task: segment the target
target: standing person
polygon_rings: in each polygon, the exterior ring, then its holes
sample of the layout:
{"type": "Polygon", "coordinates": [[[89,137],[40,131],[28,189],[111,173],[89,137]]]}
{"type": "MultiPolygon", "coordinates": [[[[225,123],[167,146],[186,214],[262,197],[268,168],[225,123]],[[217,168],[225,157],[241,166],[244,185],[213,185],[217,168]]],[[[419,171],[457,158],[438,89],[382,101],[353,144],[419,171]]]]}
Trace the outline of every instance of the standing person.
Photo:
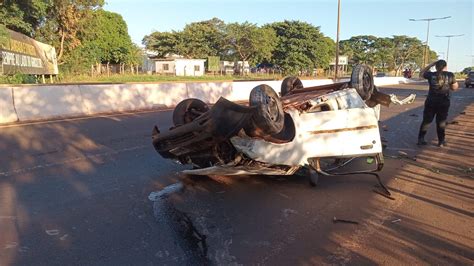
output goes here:
{"type": "Polygon", "coordinates": [[[420,76],[428,80],[429,86],[429,92],[424,106],[423,119],[419,132],[418,141],[418,145],[426,145],[427,143],[424,138],[430,125],[436,115],[436,121],[438,141],[438,146],[442,147],[446,146],[445,133],[446,122],[450,105],[450,91],[453,90],[453,91],[457,90],[459,86],[452,72],[447,72],[447,64],[445,60],[440,60],[430,64],[420,71],[420,76]],[[436,69],[436,72],[429,71],[434,65],[436,69]]]}

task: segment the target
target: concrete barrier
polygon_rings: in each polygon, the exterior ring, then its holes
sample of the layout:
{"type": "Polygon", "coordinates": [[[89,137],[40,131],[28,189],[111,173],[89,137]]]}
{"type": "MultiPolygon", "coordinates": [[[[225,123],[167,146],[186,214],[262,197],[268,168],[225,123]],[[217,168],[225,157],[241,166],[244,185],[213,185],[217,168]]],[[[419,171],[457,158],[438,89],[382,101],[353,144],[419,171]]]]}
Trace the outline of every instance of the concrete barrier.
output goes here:
{"type": "Polygon", "coordinates": [[[407,79],[403,77],[375,77],[374,80],[374,84],[377,86],[391,85],[395,84],[399,84],[412,83],[416,81],[408,79],[407,79]]]}
{"type": "Polygon", "coordinates": [[[138,98],[145,103],[147,108],[153,108],[172,107],[177,105],[180,101],[184,99],[189,98],[186,83],[161,83],[157,84],[131,84],[134,89],[138,92],[138,98]]]}
{"type": "Polygon", "coordinates": [[[0,88],[0,124],[5,123],[9,123],[18,121],[18,118],[15,111],[13,103],[12,89],[10,88],[0,88]]]}
{"type": "Polygon", "coordinates": [[[187,83],[186,85],[188,92],[188,98],[196,98],[201,100],[207,103],[214,103],[221,97],[229,99],[232,93],[233,86],[233,82],[205,82],[201,83],[187,83]]]}
{"type": "Polygon", "coordinates": [[[100,85],[79,85],[80,91],[82,95],[84,105],[90,114],[105,112],[123,111],[143,109],[147,108],[146,101],[141,98],[137,90],[133,88],[134,84],[102,84],[100,85]]]}
{"type": "Polygon", "coordinates": [[[78,85],[65,85],[61,86],[29,86],[13,87],[17,114],[20,121],[34,120],[77,115],[83,115],[88,113],[84,105],[78,85]]]}
{"type": "MultiPolygon", "coordinates": [[[[272,87],[276,92],[280,92],[281,81],[238,81],[231,82],[168,83],[146,84],[104,84],[29,86],[21,86],[0,88],[0,123],[6,123],[10,122],[94,114],[98,113],[170,107],[174,107],[182,100],[188,98],[197,98],[209,103],[215,103],[221,96],[233,101],[247,101],[252,88],[261,84],[266,84],[272,87]],[[15,106],[13,104],[13,97],[15,101],[15,106]],[[14,108],[16,106],[16,113],[14,108]]],[[[392,84],[409,83],[414,81],[399,77],[374,78],[375,85],[379,86],[392,84]]],[[[302,80],[304,87],[315,86],[334,83],[330,78],[320,80],[302,80]]],[[[348,81],[347,78],[340,81],[348,81]]]]}
{"type": "Polygon", "coordinates": [[[238,101],[247,100],[249,99],[249,95],[252,89],[257,86],[263,84],[269,85],[271,87],[277,92],[280,92],[281,82],[283,81],[235,81],[232,85],[232,92],[230,96],[226,99],[233,101],[238,101]]]}

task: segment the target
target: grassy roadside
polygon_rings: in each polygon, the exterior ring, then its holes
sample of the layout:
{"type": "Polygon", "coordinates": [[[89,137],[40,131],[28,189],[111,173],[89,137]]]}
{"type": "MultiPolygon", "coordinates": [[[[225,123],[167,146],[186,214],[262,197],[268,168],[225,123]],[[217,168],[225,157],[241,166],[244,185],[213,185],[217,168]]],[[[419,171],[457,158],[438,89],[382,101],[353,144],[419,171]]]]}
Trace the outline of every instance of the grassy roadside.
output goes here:
{"type": "MultiPolygon", "coordinates": [[[[54,84],[102,83],[148,83],[171,82],[207,82],[230,81],[247,81],[270,80],[281,80],[286,76],[276,75],[256,75],[254,74],[242,76],[226,75],[208,75],[197,77],[170,76],[164,75],[158,75],[138,74],[139,75],[126,74],[120,75],[118,74],[107,76],[100,76],[92,77],[88,75],[74,75],[60,76],[59,79],[55,78],[54,84]]],[[[12,76],[0,76],[0,84],[37,84],[41,81],[35,82],[34,76],[24,75],[16,75],[12,76]]],[[[324,79],[328,77],[319,76],[317,77],[300,77],[300,79],[324,79]]],[[[49,83],[49,78],[46,78],[46,82],[49,83]]]]}

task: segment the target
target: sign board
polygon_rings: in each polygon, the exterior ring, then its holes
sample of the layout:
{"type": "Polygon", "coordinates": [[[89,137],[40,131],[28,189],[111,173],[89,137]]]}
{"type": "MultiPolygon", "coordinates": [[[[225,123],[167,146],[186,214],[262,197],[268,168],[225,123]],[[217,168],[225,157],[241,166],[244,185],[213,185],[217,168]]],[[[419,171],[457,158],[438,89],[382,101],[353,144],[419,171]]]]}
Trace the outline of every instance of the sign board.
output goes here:
{"type": "Polygon", "coordinates": [[[55,48],[49,45],[39,42],[20,33],[6,29],[6,36],[1,36],[0,49],[0,59],[1,63],[0,74],[14,74],[18,73],[27,74],[35,74],[58,75],[58,70],[57,61],[55,48]]]}
{"type": "MultiPolygon", "coordinates": [[[[339,56],[338,65],[347,65],[348,63],[348,56],[343,56],[341,55],[339,56]]],[[[335,60],[336,62],[335,58],[333,58],[330,64],[331,65],[335,65],[335,60]]]]}
{"type": "Polygon", "coordinates": [[[207,71],[215,71],[215,72],[220,70],[219,64],[220,60],[220,57],[216,56],[209,56],[207,62],[207,71]]]}

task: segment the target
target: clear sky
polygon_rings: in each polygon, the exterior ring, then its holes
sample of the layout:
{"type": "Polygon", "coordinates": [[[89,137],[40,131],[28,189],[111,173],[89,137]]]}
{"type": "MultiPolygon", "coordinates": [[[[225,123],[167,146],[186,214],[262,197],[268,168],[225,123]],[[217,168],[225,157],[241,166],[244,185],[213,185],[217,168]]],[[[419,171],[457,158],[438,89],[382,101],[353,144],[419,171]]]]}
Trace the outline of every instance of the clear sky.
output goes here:
{"type": "MultiPolygon", "coordinates": [[[[323,33],[334,39],[336,35],[337,0],[196,0],[106,0],[105,9],[121,14],[127,22],[130,36],[135,43],[140,44],[144,36],[156,30],[160,31],[181,30],[186,24],[216,17],[228,22],[242,22],[247,21],[261,25],[272,22],[287,20],[299,20],[308,22],[316,26],[320,26],[323,33]]],[[[423,41],[426,40],[427,22],[409,22],[410,18],[419,18],[453,16],[449,19],[431,22],[429,41],[430,47],[439,54],[441,58],[445,58],[447,49],[447,38],[439,38],[434,35],[464,34],[464,36],[451,39],[449,54],[448,68],[452,71],[458,71],[468,66],[474,65],[473,19],[474,9],[473,0],[411,0],[341,0],[341,25],[340,36],[341,40],[357,35],[372,35],[380,37],[388,37],[394,35],[405,35],[417,37],[423,41]]]]}

